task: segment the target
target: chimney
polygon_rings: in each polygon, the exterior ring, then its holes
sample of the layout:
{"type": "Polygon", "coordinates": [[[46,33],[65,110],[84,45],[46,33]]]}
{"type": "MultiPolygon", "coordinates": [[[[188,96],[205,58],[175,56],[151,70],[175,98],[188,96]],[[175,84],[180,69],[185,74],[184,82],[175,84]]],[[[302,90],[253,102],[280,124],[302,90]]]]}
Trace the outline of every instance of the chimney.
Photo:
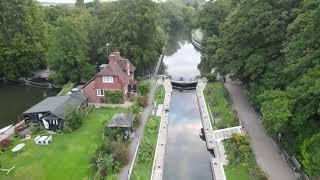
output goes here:
{"type": "Polygon", "coordinates": [[[118,51],[114,51],[113,53],[115,56],[116,60],[120,60],[120,52],[118,51]]]}
{"type": "Polygon", "coordinates": [[[113,53],[109,55],[109,63],[116,63],[116,57],[113,53]]]}

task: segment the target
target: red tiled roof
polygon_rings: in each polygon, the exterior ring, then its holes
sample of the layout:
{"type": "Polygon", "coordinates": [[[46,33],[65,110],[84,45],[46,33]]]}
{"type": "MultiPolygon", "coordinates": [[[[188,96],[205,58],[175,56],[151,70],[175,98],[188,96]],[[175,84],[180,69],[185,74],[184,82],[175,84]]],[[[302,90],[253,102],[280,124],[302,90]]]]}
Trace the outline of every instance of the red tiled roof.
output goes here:
{"type": "Polygon", "coordinates": [[[119,76],[120,80],[124,83],[124,82],[128,82],[129,81],[129,77],[122,71],[117,63],[109,63],[106,67],[101,70],[97,75],[100,76],[119,76]]]}
{"type": "Polygon", "coordinates": [[[123,71],[127,71],[127,63],[129,63],[130,67],[130,72],[134,72],[136,68],[129,60],[121,57],[117,62],[120,67],[123,71]]]}
{"type": "MultiPolygon", "coordinates": [[[[82,87],[83,88],[98,76],[118,76],[121,82],[124,83],[129,83],[130,79],[130,78],[127,74],[127,63],[129,63],[130,68],[130,72],[134,72],[136,68],[129,60],[120,56],[120,54],[118,54],[118,56],[115,55],[117,54],[112,53],[109,57],[109,62],[106,67],[105,67],[97,74],[82,87]],[[112,58],[118,57],[119,58],[112,60],[114,61],[110,61],[110,57],[112,54],[112,58]]],[[[120,52],[116,52],[118,53],[120,52]]]]}

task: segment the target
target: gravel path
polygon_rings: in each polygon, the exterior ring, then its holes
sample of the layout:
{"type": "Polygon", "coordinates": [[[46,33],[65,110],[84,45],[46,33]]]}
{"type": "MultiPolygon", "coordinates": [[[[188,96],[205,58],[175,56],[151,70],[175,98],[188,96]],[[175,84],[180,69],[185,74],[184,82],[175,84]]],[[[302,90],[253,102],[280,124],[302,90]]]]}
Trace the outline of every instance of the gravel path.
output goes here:
{"type": "Polygon", "coordinates": [[[289,166],[285,160],[280,153],[280,152],[274,141],[267,135],[262,124],[258,113],[256,113],[250,105],[246,96],[244,88],[240,85],[229,83],[225,83],[225,86],[231,96],[233,102],[233,106],[237,112],[240,119],[248,133],[250,137],[251,143],[257,162],[262,169],[268,174],[271,180],[292,180],[297,179],[289,166]]]}
{"type": "Polygon", "coordinates": [[[133,162],[134,155],[138,144],[141,140],[143,136],[144,130],[148,117],[152,112],[154,99],[155,92],[157,85],[155,81],[156,81],[158,72],[163,58],[163,54],[159,59],[152,75],[151,79],[152,81],[150,86],[150,90],[148,96],[148,105],[143,111],[141,114],[141,119],[142,121],[139,127],[135,132],[133,139],[130,145],[129,146],[129,161],[127,165],[122,169],[118,176],[118,180],[128,180],[128,176],[130,168],[133,162]]]}

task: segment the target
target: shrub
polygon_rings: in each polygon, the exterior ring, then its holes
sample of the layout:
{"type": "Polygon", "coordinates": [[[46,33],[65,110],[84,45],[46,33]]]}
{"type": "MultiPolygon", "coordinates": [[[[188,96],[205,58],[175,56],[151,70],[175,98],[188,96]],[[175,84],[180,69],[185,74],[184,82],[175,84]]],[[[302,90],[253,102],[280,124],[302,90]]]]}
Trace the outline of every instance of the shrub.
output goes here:
{"type": "Polygon", "coordinates": [[[118,128],[112,129],[106,126],[105,129],[104,134],[106,139],[111,141],[115,141],[122,140],[122,138],[124,135],[124,131],[120,128],[118,128]]]}
{"type": "Polygon", "coordinates": [[[129,160],[129,153],[127,145],[120,141],[120,142],[113,141],[111,144],[112,150],[112,154],[114,158],[115,161],[119,162],[120,165],[123,166],[127,164],[129,160]]]}
{"type": "Polygon", "coordinates": [[[135,100],[128,110],[130,112],[134,114],[138,114],[141,110],[141,108],[138,102],[136,101],[135,100]]]}
{"type": "Polygon", "coordinates": [[[77,129],[81,126],[84,119],[86,115],[85,109],[76,109],[66,113],[67,114],[64,121],[64,130],[67,132],[71,132],[77,129]]]}
{"type": "Polygon", "coordinates": [[[135,128],[135,129],[139,127],[142,121],[142,117],[140,113],[138,115],[137,113],[133,121],[133,128],[135,128]]]}
{"type": "Polygon", "coordinates": [[[216,75],[215,73],[208,73],[206,77],[207,77],[208,82],[217,82],[216,75]]]}
{"type": "Polygon", "coordinates": [[[148,106],[148,98],[144,96],[139,96],[137,100],[140,106],[144,108],[148,106]]]}
{"type": "Polygon", "coordinates": [[[145,81],[140,83],[137,85],[137,90],[140,95],[145,96],[148,94],[150,87],[150,83],[145,81]]]}
{"type": "Polygon", "coordinates": [[[123,92],[121,91],[106,91],[104,92],[105,96],[105,101],[106,103],[117,104],[122,104],[123,102],[123,92]]]}
{"type": "Polygon", "coordinates": [[[11,140],[9,139],[3,139],[0,143],[1,149],[6,150],[4,149],[8,149],[11,144],[11,140]]]}
{"type": "Polygon", "coordinates": [[[265,172],[263,172],[257,164],[252,151],[250,147],[249,140],[247,136],[245,136],[238,134],[233,134],[231,138],[226,140],[225,141],[224,145],[227,153],[228,162],[231,167],[235,167],[239,164],[243,164],[247,165],[249,169],[249,173],[253,180],[254,179],[259,179],[264,180],[268,179],[268,178],[265,172]]]}

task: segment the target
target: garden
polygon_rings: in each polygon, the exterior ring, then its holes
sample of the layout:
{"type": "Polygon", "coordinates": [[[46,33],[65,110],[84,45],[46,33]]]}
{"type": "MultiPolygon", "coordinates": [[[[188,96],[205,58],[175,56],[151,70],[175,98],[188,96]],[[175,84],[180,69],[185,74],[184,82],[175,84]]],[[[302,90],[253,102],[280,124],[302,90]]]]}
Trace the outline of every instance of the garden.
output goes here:
{"type": "Polygon", "coordinates": [[[263,172],[257,164],[253,153],[250,146],[248,137],[246,135],[234,134],[231,138],[224,140],[224,145],[226,152],[228,161],[228,165],[224,166],[225,173],[228,180],[246,180],[250,179],[259,180],[267,180],[268,178],[265,172],[263,172]]]}
{"type": "Polygon", "coordinates": [[[238,120],[236,114],[233,110],[227,93],[222,83],[218,82],[208,82],[204,90],[204,94],[209,113],[211,112],[213,118],[219,119],[218,120],[215,124],[213,119],[211,119],[213,126],[214,129],[224,129],[222,128],[237,126],[238,124],[238,120]]]}
{"type": "MultiPolygon", "coordinates": [[[[144,135],[142,140],[140,146],[137,159],[132,172],[131,179],[136,180],[146,179],[150,179],[151,175],[154,156],[155,151],[157,143],[157,140],[161,117],[150,115],[148,119],[144,132],[144,135]]],[[[155,100],[157,104],[162,104],[164,103],[165,91],[164,87],[161,85],[162,86],[157,86],[155,93],[155,100]]]]}
{"type": "Polygon", "coordinates": [[[143,138],[141,142],[139,150],[137,159],[131,176],[131,179],[135,180],[150,179],[151,174],[152,170],[153,160],[157,142],[158,132],[160,124],[160,117],[151,115],[148,119],[145,129],[143,138]]]}
{"type": "MultiPolygon", "coordinates": [[[[1,155],[1,168],[10,168],[14,166],[16,167],[7,176],[5,172],[0,172],[0,179],[46,179],[50,180],[61,179],[90,179],[95,175],[96,171],[95,164],[91,163],[93,157],[102,141],[101,135],[105,125],[113,116],[113,115],[122,111],[120,108],[101,108],[99,109],[94,109],[88,113],[87,117],[83,121],[82,125],[71,133],[57,134],[53,136],[53,142],[46,146],[34,144],[33,138],[38,135],[34,132],[30,140],[23,141],[26,145],[24,150],[18,155],[14,155],[10,150],[4,151],[1,155]]],[[[15,139],[11,147],[22,141],[15,139]]]]}

